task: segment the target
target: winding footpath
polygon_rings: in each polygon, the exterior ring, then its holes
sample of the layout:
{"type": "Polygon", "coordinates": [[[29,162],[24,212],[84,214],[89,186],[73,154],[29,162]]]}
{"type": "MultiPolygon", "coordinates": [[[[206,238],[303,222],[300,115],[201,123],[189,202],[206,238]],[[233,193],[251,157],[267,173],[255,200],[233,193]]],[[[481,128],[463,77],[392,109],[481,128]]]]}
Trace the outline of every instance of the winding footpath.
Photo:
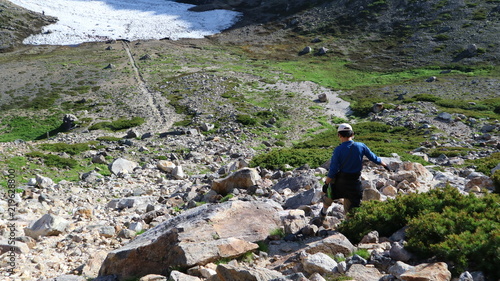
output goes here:
{"type": "Polygon", "coordinates": [[[174,120],[174,113],[167,109],[162,106],[160,101],[161,97],[161,93],[155,92],[150,90],[147,86],[146,82],[142,76],[135,60],[130,49],[129,43],[125,41],[121,41],[124,49],[125,50],[130,61],[130,64],[134,72],[135,79],[137,82],[137,86],[143,101],[145,101],[145,105],[148,109],[148,111],[151,115],[147,119],[147,125],[148,129],[153,131],[158,132],[162,130],[171,126],[174,120]]]}

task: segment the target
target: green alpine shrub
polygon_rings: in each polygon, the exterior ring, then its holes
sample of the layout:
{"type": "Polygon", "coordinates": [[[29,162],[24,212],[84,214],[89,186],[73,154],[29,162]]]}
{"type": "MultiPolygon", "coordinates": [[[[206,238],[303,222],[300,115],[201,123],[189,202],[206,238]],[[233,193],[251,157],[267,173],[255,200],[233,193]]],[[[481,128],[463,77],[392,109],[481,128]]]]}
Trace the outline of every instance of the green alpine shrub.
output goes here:
{"type": "Polygon", "coordinates": [[[499,279],[500,275],[495,265],[500,264],[500,195],[492,193],[479,197],[473,194],[463,195],[455,188],[449,186],[442,189],[434,189],[427,193],[418,193],[402,196],[384,202],[376,201],[363,202],[360,208],[354,209],[349,220],[343,221],[338,230],[354,243],[358,243],[363,236],[374,230],[378,231],[380,236],[387,237],[407,225],[406,236],[407,243],[405,248],[421,259],[433,259],[449,263],[452,274],[457,275],[466,270],[480,270],[495,280],[499,279]]]}

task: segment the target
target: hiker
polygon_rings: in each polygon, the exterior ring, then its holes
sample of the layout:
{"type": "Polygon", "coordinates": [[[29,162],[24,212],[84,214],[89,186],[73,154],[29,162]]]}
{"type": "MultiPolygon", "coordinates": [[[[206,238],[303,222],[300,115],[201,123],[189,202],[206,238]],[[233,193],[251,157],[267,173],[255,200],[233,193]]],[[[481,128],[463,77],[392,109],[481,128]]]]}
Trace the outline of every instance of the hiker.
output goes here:
{"type": "Polygon", "coordinates": [[[331,159],[331,161],[323,192],[327,193],[325,187],[334,182],[334,187],[331,194],[325,194],[323,197],[323,207],[320,213],[320,219],[324,221],[328,209],[332,204],[334,199],[338,199],[343,198],[344,211],[345,215],[353,208],[360,206],[363,193],[360,178],[362,167],[363,155],[373,162],[382,166],[389,171],[387,164],[382,161],[380,157],[376,156],[364,143],[353,141],[354,136],[354,132],[352,128],[349,124],[344,123],[339,125],[337,133],[342,143],[334,149],[331,159]]]}

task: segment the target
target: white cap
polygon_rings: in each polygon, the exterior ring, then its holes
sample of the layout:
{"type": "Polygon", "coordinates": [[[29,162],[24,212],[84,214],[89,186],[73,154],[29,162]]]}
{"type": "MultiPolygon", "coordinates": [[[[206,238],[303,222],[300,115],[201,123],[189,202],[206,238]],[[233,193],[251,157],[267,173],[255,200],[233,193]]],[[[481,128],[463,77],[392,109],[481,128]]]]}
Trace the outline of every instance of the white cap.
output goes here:
{"type": "Polygon", "coordinates": [[[338,132],[345,131],[353,131],[351,126],[350,125],[346,123],[341,123],[343,124],[340,124],[338,128],[338,132]]]}

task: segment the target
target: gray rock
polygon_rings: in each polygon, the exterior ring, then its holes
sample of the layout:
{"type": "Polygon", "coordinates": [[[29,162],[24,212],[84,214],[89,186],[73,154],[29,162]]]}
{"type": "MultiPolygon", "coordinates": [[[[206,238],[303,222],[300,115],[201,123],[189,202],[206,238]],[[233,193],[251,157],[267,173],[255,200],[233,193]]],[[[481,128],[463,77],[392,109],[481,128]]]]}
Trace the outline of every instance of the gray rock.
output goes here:
{"type": "Polygon", "coordinates": [[[446,122],[450,122],[452,119],[453,118],[452,115],[446,112],[444,112],[440,113],[437,117],[439,119],[446,122]]]}
{"type": "Polygon", "coordinates": [[[53,180],[47,177],[42,176],[38,174],[36,176],[36,186],[40,188],[45,188],[52,187],[54,184],[53,180]]]}
{"type": "Polygon", "coordinates": [[[393,243],[391,248],[389,252],[391,258],[392,258],[397,261],[401,261],[405,262],[409,261],[412,257],[412,254],[406,250],[404,248],[402,244],[397,242],[395,243],[393,243]]]}
{"type": "MultiPolygon", "coordinates": [[[[197,277],[182,273],[182,272],[175,270],[173,270],[170,275],[169,279],[167,280],[174,281],[201,281],[203,280],[197,277]]],[[[154,280],[156,280],[155,278],[154,280]]],[[[159,278],[158,280],[160,280],[159,278]]],[[[166,280],[165,278],[164,280],[166,280]]]]}
{"type": "Polygon", "coordinates": [[[418,280],[441,281],[447,281],[451,280],[451,273],[448,269],[447,263],[442,262],[435,263],[431,263],[425,264],[427,263],[417,265],[408,270],[400,276],[400,280],[418,280]],[[423,280],[422,277],[427,277],[423,280]]]}
{"type": "Polygon", "coordinates": [[[397,261],[395,264],[389,267],[388,272],[398,278],[400,278],[402,274],[409,270],[413,268],[413,266],[407,264],[401,261],[397,261]]]}
{"type": "Polygon", "coordinates": [[[361,243],[378,243],[379,235],[380,234],[376,231],[372,231],[370,232],[364,236],[360,242],[361,243]]]}
{"type": "Polygon", "coordinates": [[[78,119],[75,115],[71,114],[66,114],[65,116],[64,114],[62,128],[64,131],[68,131],[75,127],[76,123],[78,120],[78,119]]]}
{"type": "Polygon", "coordinates": [[[310,255],[308,255],[301,261],[305,271],[310,274],[317,272],[323,275],[328,273],[332,273],[336,271],[337,262],[327,255],[321,252],[310,255]]]}
{"type": "Polygon", "coordinates": [[[99,179],[103,178],[103,175],[100,174],[93,170],[93,171],[88,172],[81,175],[81,180],[88,183],[94,183],[98,181],[99,179]]]}
{"type": "Polygon", "coordinates": [[[64,232],[69,225],[69,221],[57,216],[50,214],[46,214],[39,219],[31,223],[28,227],[24,228],[25,235],[33,238],[37,239],[41,236],[56,236],[64,232]]]}
{"type": "Polygon", "coordinates": [[[145,208],[150,204],[154,203],[157,201],[157,197],[153,196],[133,196],[131,197],[113,199],[108,203],[108,207],[110,208],[117,209],[121,209],[137,207],[142,206],[145,208]]]}
{"type": "Polygon", "coordinates": [[[104,155],[100,154],[97,154],[99,155],[95,155],[92,159],[92,162],[98,164],[107,164],[107,162],[104,155]]]}
{"type": "Polygon", "coordinates": [[[318,182],[318,181],[315,177],[308,175],[301,175],[296,177],[286,178],[280,181],[273,186],[272,189],[277,191],[279,192],[286,188],[288,188],[294,192],[296,192],[300,190],[301,189],[307,189],[305,190],[313,189],[317,189],[321,188],[321,186],[318,182]]]}
{"type": "Polygon", "coordinates": [[[109,166],[109,169],[112,173],[116,175],[120,175],[131,174],[135,168],[139,166],[137,163],[126,159],[121,158],[117,158],[119,159],[115,159],[109,166]]]}
{"type": "Polygon", "coordinates": [[[311,189],[304,192],[299,193],[287,199],[284,205],[285,210],[286,209],[296,209],[301,207],[302,206],[307,206],[312,205],[313,200],[315,199],[315,195],[317,190],[313,189],[311,189]]]}

